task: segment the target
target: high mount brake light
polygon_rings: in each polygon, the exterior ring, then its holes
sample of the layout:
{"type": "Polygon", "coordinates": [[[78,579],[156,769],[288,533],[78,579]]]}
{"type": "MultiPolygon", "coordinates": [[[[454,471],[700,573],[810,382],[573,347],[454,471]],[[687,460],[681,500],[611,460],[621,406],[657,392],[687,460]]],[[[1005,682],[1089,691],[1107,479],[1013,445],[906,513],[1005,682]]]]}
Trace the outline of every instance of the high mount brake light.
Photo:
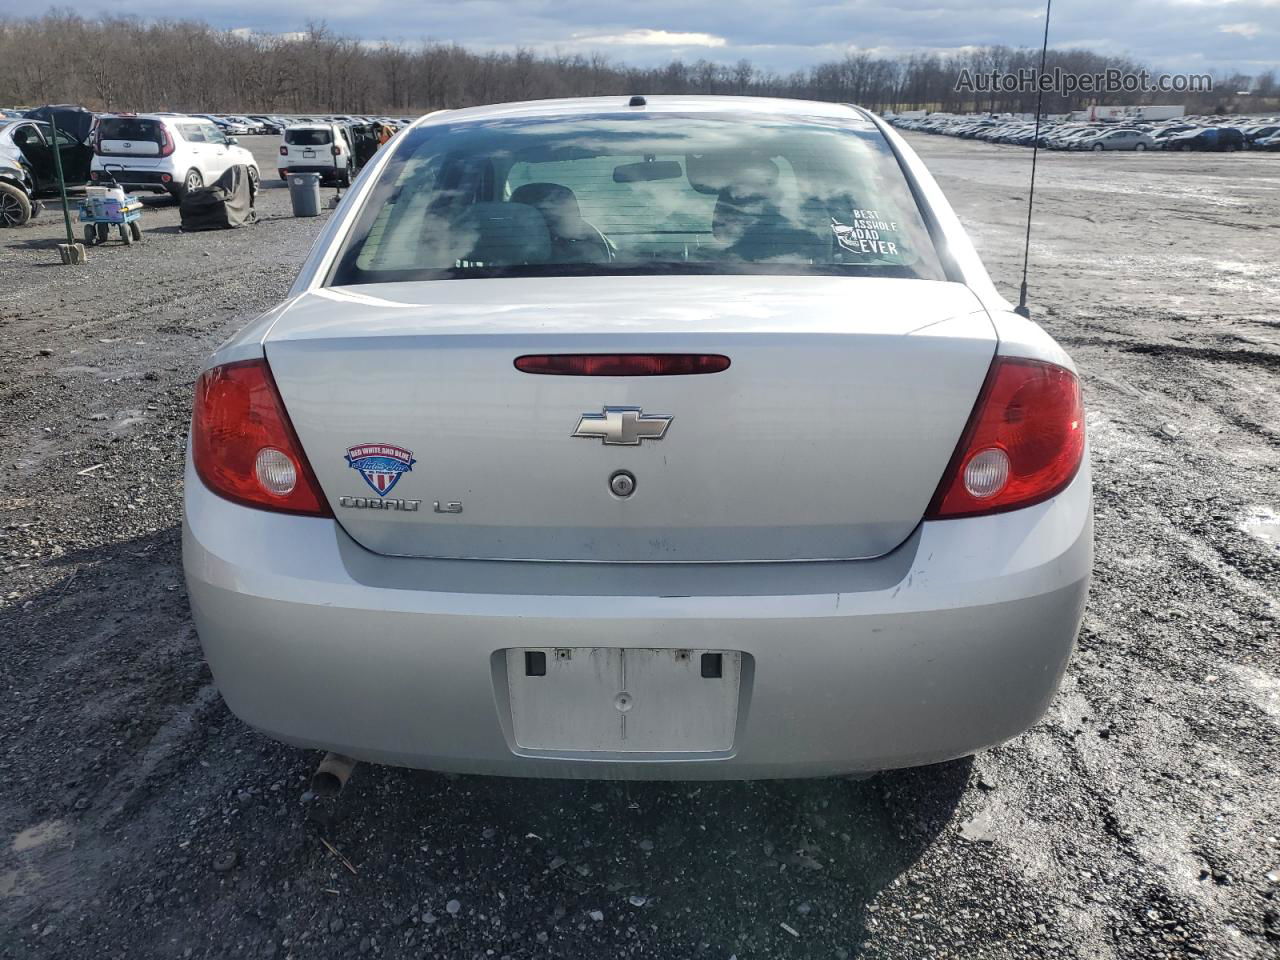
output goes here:
{"type": "Polygon", "coordinates": [[[945,519],[1003,512],[1040,503],[1060,493],[1075,478],[1084,456],[1085,424],[1079,381],[1071,371],[1047,362],[997,356],[992,365],[965,430],[927,512],[926,519],[945,519]]]}
{"type": "Polygon", "coordinates": [[[728,369],[731,360],[726,356],[711,354],[562,354],[558,355],[527,355],[515,359],[515,367],[525,373],[574,376],[662,376],[718,373],[728,369]]]}
{"type": "Polygon", "coordinates": [[[204,372],[197,382],[192,427],[191,443],[194,465],[202,481],[216,494],[241,504],[268,510],[322,517],[333,516],[293,430],[266,361],[257,359],[218,366],[204,372]]]}

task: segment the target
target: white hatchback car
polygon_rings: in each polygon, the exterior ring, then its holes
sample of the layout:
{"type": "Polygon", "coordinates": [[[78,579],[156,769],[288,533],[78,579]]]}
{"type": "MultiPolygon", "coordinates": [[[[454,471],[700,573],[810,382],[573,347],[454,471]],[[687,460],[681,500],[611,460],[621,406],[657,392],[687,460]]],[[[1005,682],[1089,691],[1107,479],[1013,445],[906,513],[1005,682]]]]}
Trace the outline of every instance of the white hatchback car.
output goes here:
{"type": "Polygon", "coordinates": [[[99,118],[94,129],[94,153],[90,174],[91,180],[113,179],[127,189],[169,193],[179,200],[186,192],[214,182],[234,164],[249,167],[249,178],[256,183],[261,175],[251,151],[237,145],[235,138],[226,136],[212,121],[197,117],[158,115],[116,115],[99,118]]]}
{"type": "Polygon", "coordinates": [[[233,713],[274,737],[353,758],[454,771],[533,776],[648,778],[753,778],[843,774],[944,761],[999,743],[1025,730],[1047,710],[1074,645],[1092,568],[1092,503],[1079,379],[1064,350],[999,296],[946,200],[912,149],[880,119],[853,106],[750,98],[639,97],[536,102],[439,112],[420,120],[377,156],[322,232],[288,299],[216,350],[197,385],[185,488],[184,561],[192,611],[214,678],[233,713]]]}

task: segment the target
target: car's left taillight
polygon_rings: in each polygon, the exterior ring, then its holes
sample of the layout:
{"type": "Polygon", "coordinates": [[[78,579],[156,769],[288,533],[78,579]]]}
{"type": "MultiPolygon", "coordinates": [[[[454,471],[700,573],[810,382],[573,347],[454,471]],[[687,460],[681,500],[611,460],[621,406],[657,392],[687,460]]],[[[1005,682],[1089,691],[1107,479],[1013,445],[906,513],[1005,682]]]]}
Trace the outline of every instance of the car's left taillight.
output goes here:
{"type": "Polygon", "coordinates": [[[208,488],[226,499],[257,508],[320,517],[333,516],[290,423],[265,358],[217,366],[204,372],[197,382],[192,425],[191,448],[196,471],[208,488]]]}

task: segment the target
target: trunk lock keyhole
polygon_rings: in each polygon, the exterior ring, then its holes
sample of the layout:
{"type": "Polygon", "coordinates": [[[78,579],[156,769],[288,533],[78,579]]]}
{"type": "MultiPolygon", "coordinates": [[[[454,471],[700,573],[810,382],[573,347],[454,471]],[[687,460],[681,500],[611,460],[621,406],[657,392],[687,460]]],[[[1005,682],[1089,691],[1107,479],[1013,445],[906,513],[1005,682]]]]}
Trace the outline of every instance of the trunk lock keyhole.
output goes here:
{"type": "Polygon", "coordinates": [[[622,498],[630,497],[636,488],[636,481],[634,475],[624,470],[618,470],[610,477],[609,484],[611,492],[616,496],[622,498]]]}

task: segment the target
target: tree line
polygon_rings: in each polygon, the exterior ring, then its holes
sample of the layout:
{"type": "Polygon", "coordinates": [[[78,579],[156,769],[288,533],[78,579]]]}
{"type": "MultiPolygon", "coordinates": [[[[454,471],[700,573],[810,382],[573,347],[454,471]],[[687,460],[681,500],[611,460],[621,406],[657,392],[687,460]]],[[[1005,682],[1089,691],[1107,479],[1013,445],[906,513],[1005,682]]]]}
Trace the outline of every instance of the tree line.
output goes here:
{"type": "MultiPolygon", "coordinates": [[[[975,75],[1038,68],[1040,50],[990,46],[947,55],[916,54],[888,58],[854,51],[842,59],[787,73],[761,69],[745,60],[732,64],[677,60],[655,67],[631,67],[598,54],[540,55],[522,48],[511,52],[472,52],[455,43],[370,42],[337,34],[320,22],[288,36],[217,30],[202,22],[111,16],[91,18],[56,10],[40,17],[0,19],[0,104],[79,103],[96,110],[306,114],[413,115],[434,109],[549,97],[646,94],[726,94],[789,97],[857,103],[877,111],[900,110],[1031,112],[1037,99],[1033,92],[960,92],[955,89],[963,70],[975,75]]],[[[1190,113],[1252,112],[1280,107],[1280,92],[1274,71],[1256,78],[1239,74],[1216,77],[1212,93],[1149,95],[1046,94],[1043,109],[1054,114],[1095,104],[1184,103],[1190,113]]],[[[1138,72],[1144,64],[1082,50],[1051,50],[1047,66],[1074,73],[1138,72]]]]}

